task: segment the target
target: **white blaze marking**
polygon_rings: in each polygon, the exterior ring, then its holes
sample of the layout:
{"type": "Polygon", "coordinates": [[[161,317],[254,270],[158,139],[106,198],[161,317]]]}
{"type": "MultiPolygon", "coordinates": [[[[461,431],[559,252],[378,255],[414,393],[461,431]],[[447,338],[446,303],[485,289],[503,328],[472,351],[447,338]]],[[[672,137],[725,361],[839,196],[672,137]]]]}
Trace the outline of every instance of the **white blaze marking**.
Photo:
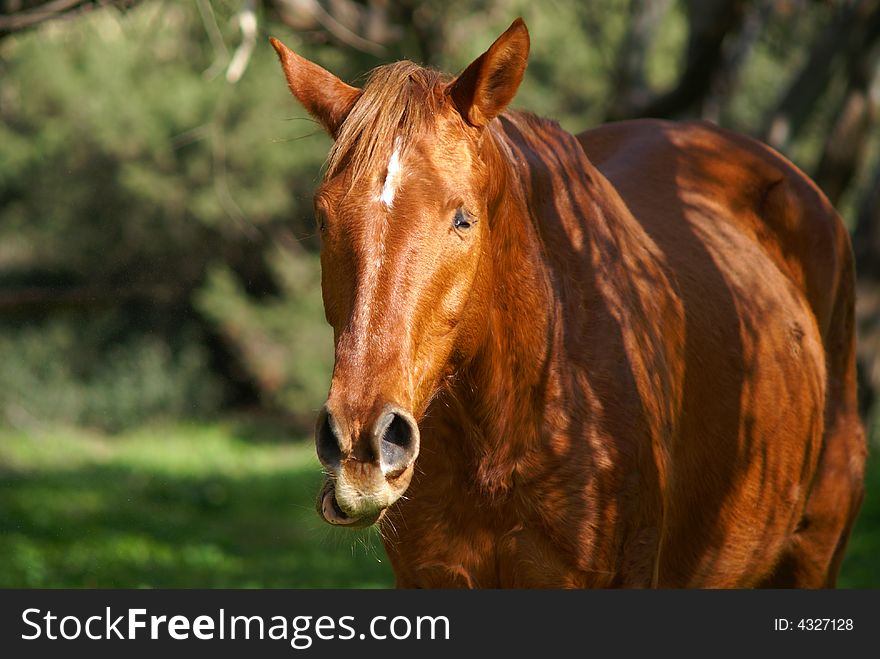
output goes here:
{"type": "Polygon", "coordinates": [[[401,175],[400,154],[400,138],[395,138],[395,147],[387,166],[387,174],[379,200],[388,207],[392,206],[401,175]]]}

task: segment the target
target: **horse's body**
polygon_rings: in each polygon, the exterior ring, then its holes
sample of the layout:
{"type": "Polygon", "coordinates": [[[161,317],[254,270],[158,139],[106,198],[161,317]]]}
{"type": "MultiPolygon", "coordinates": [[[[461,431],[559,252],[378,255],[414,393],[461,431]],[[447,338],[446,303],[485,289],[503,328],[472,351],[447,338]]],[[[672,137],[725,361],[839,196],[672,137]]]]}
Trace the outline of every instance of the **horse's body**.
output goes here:
{"type": "MultiPolygon", "coordinates": [[[[380,217],[417,224],[453,211],[432,210],[448,189],[469,191],[474,171],[485,176],[474,192],[461,192],[454,223],[470,233],[455,245],[424,231],[390,239],[386,226],[370,237],[370,214],[345,199],[360,195],[359,179],[330,171],[318,199],[340,235],[325,237],[324,302],[336,331],[337,359],[330,399],[318,425],[318,452],[331,474],[318,506],[327,521],[342,524],[380,516],[384,542],[401,587],[600,587],[832,586],[861,497],[865,442],[856,412],[853,331],[853,266],[847,233],[825,197],[799,170],[763,145],[704,125],[643,121],[608,125],[573,138],[554,123],[523,114],[494,112],[498,91],[480,97],[482,84],[507,84],[502,76],[469,72],[521,48],[517,24],[444,92],[455,101],[434,111],[455,128],[459,111],[475,129],[464,147],[428,154],[424,145],[380,159],[385,184],[376,198],[380,217]],[[437,170],[450,159],[468,161],[437,179],[425,172],[396,188],[398,171],[428,163],[437,170]],[[417,276],[451,252],[458,261],[426,283],[417,276]],[[392,254],[428,259],[406,271],[392,254]],[[337,265],[344,258],[357,279],[345,280],[337,265]],[[442,289],[459,271],[468,285],[442,289]],[[403,349],[390,334],[403,323],[403,349]]],[[[347,127],[324,106],[316,107],[298,77],[300,64],[279,48],[292,90],[334,135],[347,127]]],[[[349,107],[371,100],[369,84],[362,100],[343,86],[336,91],[349,107]]],[[[442,145],[456,144],[442,122],[434,138],[442,145]]]]}
{"type": "Polygon", "coordinates": [[[525,336],[522,345],[508,346],[512,319],[500,312],[490,334],[502,345],[473,362],[427,413],[420,466],[406,500],[394,508],[386,541],[401,586],[685,586],[832,585],[861,493],[864,443],[856,411],[853,364],[852,265],[846,231],[824,197],[800,172],[764,147],[697,123],[627,122],[586,132],[578,138],[593,164],[556,125],[510,114],[499,133],[525,168],[512,166],[511,197],[524,199],[532,219],[519,227],[521,245],[543,269],[527,275],[529,299],[505,301],[505,313],[532,319],[546,314],[548,342],[525,336]],[[518,372],[513,355],[535,366],[529,378],[518,372]],[[478,452],[470,445],[474,436],[484,443],[478,452]],[[543,287],[540,304],[529,298],[543,287]],[[486,399],[496,389],[502,400],[486,399]]]}

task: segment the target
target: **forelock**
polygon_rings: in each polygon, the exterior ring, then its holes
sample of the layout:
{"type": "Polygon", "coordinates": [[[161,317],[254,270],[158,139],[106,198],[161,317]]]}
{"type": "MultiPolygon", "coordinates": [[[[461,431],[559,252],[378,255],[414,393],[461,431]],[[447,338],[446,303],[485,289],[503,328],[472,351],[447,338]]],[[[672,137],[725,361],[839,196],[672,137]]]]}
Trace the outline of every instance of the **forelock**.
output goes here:
{"type": "Polygon", "coordinates": [[[369,173],[371,169],[382,168],[375,176],[383,176],[385,167],[395,149],[395,141],[404,150],[419,136],[424,136],[433,131],[441,100],[440,91],[445,79],[442,74],[408,61],[401,61],[373,69],[361,96],[342,125],[328,157],[326,174],[328,178],[340,173],[343,168],[349,168],[353,183],[369,173]]]}

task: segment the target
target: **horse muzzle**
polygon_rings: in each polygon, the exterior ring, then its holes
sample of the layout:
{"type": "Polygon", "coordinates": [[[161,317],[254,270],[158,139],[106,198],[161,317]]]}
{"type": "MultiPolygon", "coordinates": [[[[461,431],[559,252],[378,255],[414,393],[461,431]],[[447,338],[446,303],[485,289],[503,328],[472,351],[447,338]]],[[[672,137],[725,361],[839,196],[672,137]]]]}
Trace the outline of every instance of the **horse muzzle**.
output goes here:
{"type": "Polygon", "coordinates": [[[316,428],[316,447],[318,456],[328,476],[318,496],[317,509],[322,518],[330,524],[355,528],[370,526],[381,518],[385,510],[402,496],[409,485],[418,453],[420,437],[418,427],[412,415],[397,405],[386,404],[366,433],[353,434],[349,430],[354,424],[325,405],[318,417],[316,428]]]}

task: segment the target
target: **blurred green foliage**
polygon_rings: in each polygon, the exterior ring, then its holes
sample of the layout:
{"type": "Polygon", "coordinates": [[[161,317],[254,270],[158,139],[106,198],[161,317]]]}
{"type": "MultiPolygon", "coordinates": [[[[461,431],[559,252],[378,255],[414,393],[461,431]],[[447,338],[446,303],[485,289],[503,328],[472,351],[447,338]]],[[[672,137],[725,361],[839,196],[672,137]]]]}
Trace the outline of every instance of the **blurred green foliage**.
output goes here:
{"type": "MultiPolygon", "coordinates": [[[[299,418],[305,428],[326,392],[332,360],[331,338],[321,310],[311,199],[330,141],[290,96],[265,33],[271,33],[348,81],[358,83],[369,69],[385,61],[408,57],[455,73],[473,59],[518,15],[525,16],[533,36],[528,72],[514,105],[553,117],[574,132],[602,122],[613,94],[618,52],[630,19],[628,0],[534,3],[523,0],[496,0],[481,11],[469,0],[397,3],[399,34],[380,57],[337,43],[315,29],[293,32],[265,8],[259,20],[263,32],[243,77],[233,85],[221,74],[240,36],[233,16],[242,6],[234,0],[193,3],[149,2],[125,13],[98,10],[72,21],[58,21],[0,40],[0,370],[7,387],[0,395],[0,424],[19,426],[31,419],[83,424],[116,432],[154,418],[205,415],[251,403],[299,418]]],[[[804,59],[807,45],[828,19],[830,8],[816,7],[803,20],[768,23],[749,53],[740,82],[721,112],[723,123],[742,130],[754,128],[777,99],[780,79],[788,79],[804,59]]],[[[673,84],[689,36],[683,3],[674,3],[658,25],[646,56],[646,79],[656,90],[673,84]]],[[[794,159],[811,160],[821,146],[821,122],[794,145],[794,159]]]]}
{"type": "Polygon", "coordinates": [[[4,330],[0,336],[0,408],[7,423],[17,427],[38,429],[51,422],[98,427],[112,432],[138,425],[152,419],[204,416],[208,411],[216,409],[220,395],[220,385],[209,369],[207,352],[197,340],[180,340],[181,347],[176,350],[160,337],[138,332],[128,332],[117,338],[119,323],[116,313],[107,312],[90,316],[63,316],[4,330]]]}
{"type": "Polygon", "coordinates": [[[261,390],[271,403],[283,409],[306,412],[311,421],[326,398],[329,374],[333,361],[332,334],[324,324],[318,258],[310,254],[302,254],[297,258],[291,258],[291,252],[278,249],[268,255],[269,264],[279,286],[279,295],[255,304],[229,269],[221,266],[210,272],[205,285],[197,297],[197,307],[227,336],[234,340],[242,360],[248,364],[252,377],[257,379],[261,390]]]}
{"type": "MultiPolygon", "coordinates": [[[[153,417],[211,413],[231,397],[223,384],[229,373],[210,359],[211,341],[228,341],[231,354],[260,355],[258,346],[243,346],[209,308],[201,315],[193,303],[197,291],[205,289],[203,299],[225,311],[233,303],[223,299],[230,285],[264,294],[280,285],[276,235],[311,232],[310,197],[327,144],[326,137],[303,141],[291,149],[285,124],[292,105],[271,48],[259,48],[244,79],[234,88],[221,77],[205,77],[214,57],[194,4],[147,3],[125,16],[98,11],[73,23],[47,24],[43,29],[4,40],[0,46],[0,301],[12,310],[0,319],[0,349],[5,390],[0,396],[0,422],[16,424],[29,419],[82,423],[116,431],[153,417]],[[27,294],[34,289],[43,296],[28,305],[27,294]],[[227,272],[227,278],[207,277],[207,272],[227,272]]],[[[291,289],[294,313],[309,314],[302,339],[327,347],[326,331],[313,303],[315,290],[291,289]]],[[[312,362],[288,365],[286,373],[327,373],[327,362],[302,349],[312,362]]],[[[260,380],[259,364],[245,363],[246,375],[260,380]]],[[[314,259],[305,255],[309,281],[315,284],[314,259]]],[[[297,121],[295,131],[314,133],[313,123],[297,121]]],[[[288,391],[282,402],[297,407],[288,391]]],[[[291,267],[296,268],[301,258],[290,256],[291,267]]],[[[314,395],[303,403],[314,408],[314,395]]]]}

